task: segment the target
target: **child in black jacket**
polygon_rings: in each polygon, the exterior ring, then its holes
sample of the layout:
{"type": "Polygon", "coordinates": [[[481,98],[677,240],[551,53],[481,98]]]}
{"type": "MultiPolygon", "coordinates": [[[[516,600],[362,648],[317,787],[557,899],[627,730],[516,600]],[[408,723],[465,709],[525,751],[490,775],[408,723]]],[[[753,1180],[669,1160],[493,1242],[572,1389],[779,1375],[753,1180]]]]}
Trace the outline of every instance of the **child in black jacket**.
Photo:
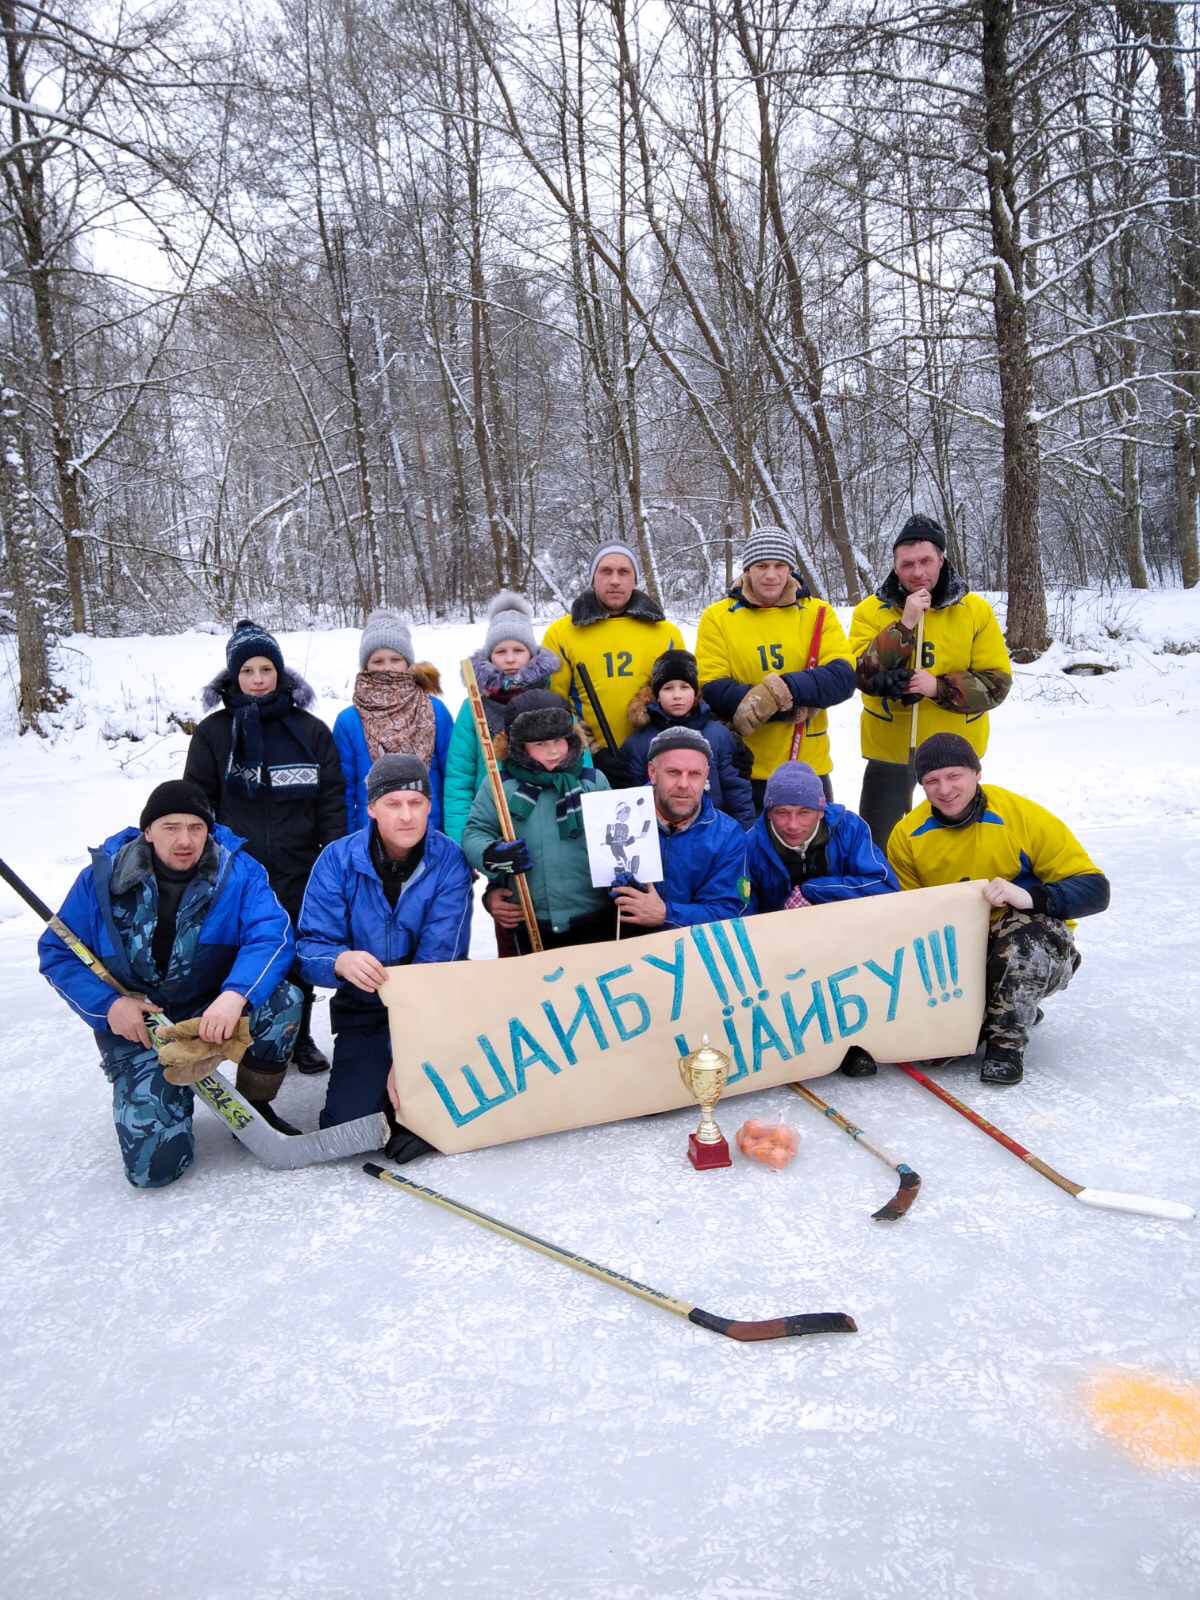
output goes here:
{"type": "Polygon", "coordinates": [[[714,805],[748,829],[756,820],[750,781],[737,767],[736,756],[741,740],[724,724],[719,721],[700,698],[697,663],[694,654],[681,650],[667,650],[653,664],[649,689],[640,691],[629,704],[628,718],[635,730],[621,747],[631,787],[648,783],[647,754],[654,735],[666,728],[685,726],[703,734],[713,750],[714,762],[710,770],[709,793],[714,805]]]}

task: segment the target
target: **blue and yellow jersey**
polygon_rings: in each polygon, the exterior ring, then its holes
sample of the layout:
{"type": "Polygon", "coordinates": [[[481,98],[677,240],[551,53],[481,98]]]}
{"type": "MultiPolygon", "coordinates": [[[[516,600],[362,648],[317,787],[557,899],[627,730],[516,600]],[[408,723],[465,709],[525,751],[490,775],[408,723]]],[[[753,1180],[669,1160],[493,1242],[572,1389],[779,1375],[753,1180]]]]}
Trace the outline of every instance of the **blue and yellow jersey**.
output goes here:
{"type": "Polygon", "coordinates": [[[981,790],[974,820],[956,825],[938,819],[926,800],[897,823],[889,838],[887,855],[903,890],[1000,877],[1019,885],[1034,897],[1034,910],[1066,920],[1103,910],[1108,905],[1109,883],[1068,828],[1049,811],[1029,799],[989,784],[981,790]]]}
{"type": "MultiPolygon", "coordinates": [[[[737,591],[703,611],[698,626],[696,653],[699,675],[706,700],[720,718],[729,721],[747,690],[772,673],[786,681],[797,705],[812,708],[806,721],[801,756],[819,776],[829,773],[832,766],[826,708],[849,698],[853,692],[853,664],[845,634],[832,607],[824,600],[806,596],[786,605],[757,607],[746,602],[737,591]],[[818,660],[813,670],[806,670],[816,622],[824,611],[818,660]]],[[[789,756],[796,722],[789,712],[755,730],[745,739],[754,756],[753,778],[766,780],[789,756]]]]}
{"type": "Polygon", "coordinates": [[[866,692],[862,692],[861,749],[864,758],[902,765],[908,758],[913,714],[918,716],[918,741],[944,731],[964,736],[981,758],[988,743],[988,708],[1003,699],[1011,682],[1011,663],[995,614],[983,596],[965,591],[955,603],[933,607],[925,613],[921,661],[915,661],[915,634],[902,626],[900,606],[875,594],[859,603],[852,614],[849,647],[856,664],[871,650],[881,666],[919,667],[940,679],[938,700],[923,698],[916,707],[866,692]]]}
{"type": "Polygon", "coordinates": [[[641,620],[627,612],[581,625],[566,615],[549,626],[542,641],[544,648],[557,654],[563,665],[549,680],[548,689],[568,699],[585,727],[594,748],[602,748],[604,743],[597,719],[578,676],[578,665],[585,665],[618,747],[635,731],[628,718],[629,703],[639,689],[648,686],[654,661],[665,651],[686,649],[678,627],[666,620],[641,620]]]}

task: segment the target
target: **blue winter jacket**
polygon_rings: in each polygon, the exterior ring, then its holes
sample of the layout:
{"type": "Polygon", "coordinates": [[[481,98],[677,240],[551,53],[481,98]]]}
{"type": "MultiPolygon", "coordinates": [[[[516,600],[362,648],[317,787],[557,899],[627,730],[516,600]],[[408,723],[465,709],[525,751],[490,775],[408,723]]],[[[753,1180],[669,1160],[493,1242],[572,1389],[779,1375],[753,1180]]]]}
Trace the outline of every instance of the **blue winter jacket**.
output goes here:
{"type": "Polygon", "coordinates": [[[385,966],[463,960],[469,948],[472,908],[472,873],[462,852],[445,834],[428,829],[422,859],[391,908],[370,855],[370,825],[327,845],[313,868],[301,909],[298,940],[299,967],[306,981],[341,991],[358,1011],[368,1002],[379,1008],[383,1002],[345,983],[333,972],[337,956],[349,949],[367,950],[385,966]]]}
{"type": "Polygon", "coordinates": [[[657,733],[665,728],[686,727],[699,732],[708,740],[714,756],[709,778],[708,793],[717,809],[732,817],[746,829],[755,821],[752,787],[749,780],[738,772],[733,759],[736,746],[735,735],[700,701],[685,717],[670,717],[655,700],[649,700],[638,713],[631,704],[630,722],[644,717],[647,725],[636,728],[620,749],[626,763],[629,784],[634,786],[648,783],[647,763],[649,747],[657,733]]]}
{"type": "Polygon", "coordinates": [[[685,926],[741,917],[746,909],[745,851],[747,836],[734,820],[716,809],[706,793],[697,820],[682,832],[669,832],[658,825],[665,878],[656,887],[666,904],[666,926],[685,926]]]}
{"type": "MultiPolygon", "coordinates": [[[[825,848],[827,875],[810,878],[802,884],[805,899],[816,905],[900,891],[898,882],[884,855],[875,844],[866,823],[856,814],[833,802],[825,807],[824,817],[828,835],[825,848]]],[[[747,835],[747,871],[751,888],[751,912],[768,912],[782,909],[791,887],[788,870],[775,848],[764,813],[747,835]]]]}
{"type": "MultiPolygon", "coordinates": [[[[157,918],[158,893],[150,847],[137,827],[128,827],[91,852],[92,865],[81,871],[60,910],[61,919],[127,988],[152,1000],[174,1021],[195,1017],[226,988],[244,995],[251,1009],[266,1000],[287,974],[296,954],[291,922],[270,885],[265,869],[243,849],[244,841],[222,825],[217,825],[178,907],[175,942],[165,976],[154,965],[151,942],[157,918]]],[[[107,1012],[117,996],[47,928],[38,943],[40,971],[80,1017],[94,1029],[103,1054],[123,1043],[106,1027],[107,1012]]]]}
{"type": "MultiPolygon", "coordinates": [[[[358,710],[352,705],[339,712],[332,730],[342,769],[345,785],[347,830],[352,832],[368,825],[366,790],[366,777],[372,763],[358,710]]],[[[435,723],[435,747],[430,765],[431,801],[430,830],[442,827],[444,785],[447,754],[453,729],[453,720],[444,702],[432,695],[435,723]]]]}

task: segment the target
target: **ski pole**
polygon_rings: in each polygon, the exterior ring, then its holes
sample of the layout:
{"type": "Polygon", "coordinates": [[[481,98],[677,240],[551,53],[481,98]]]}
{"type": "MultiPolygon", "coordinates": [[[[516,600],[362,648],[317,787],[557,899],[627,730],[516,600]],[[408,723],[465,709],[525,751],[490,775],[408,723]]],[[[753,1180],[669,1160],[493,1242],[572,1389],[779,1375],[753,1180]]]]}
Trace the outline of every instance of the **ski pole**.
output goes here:
{"type": "MultiPolygon", "coordinates": [[[[462,662],[462,677],[467,689],[479,742],[483,753],[494,805],[503,839],[510,843],[515,841],[516,836],[485,712],[472,661],[469,657],[462,662]]],[[[528,883],[525,874],[512,874],[533,952],[542,951],[542,943],[528,883]]]]}
{"type": "Polygon", "coordinates": [[[707,1312],[496,1218],[369,1161],[362,1168],[369,1175],[393,1187],[401,1189],[539,1253],[684,1318],[697,1325],[739,1341],[748,1342],[827,1332],[857,1332],[855,1319],[842,1312],[798,1314],[761,1321],[738,1321],[707,1312]]]}
{"type": "MultiPolygon", "coordinates": [[[[288,1170],[385,1147],[391,1133],[383,1112],[307,1134],[288,1136],[271,1127],[218,1070],[188,1085],[226,1125],[235,1137],[270,1168],[288,1170]]],[[[56,913],[0,858],[0,876],[51,929],[63,943],[94,975],[121,995],[132,995],[56,913]]],[[[149,1034],[157,1041],[157,1030],[170,1024],[164,1014],[155,1011],[146,1017],[149,1034]]]]}
{"type": "Polygon", "coordinates": [[[1186,1204],[1137,1194],[1089,1188],[1076,1183],[1054,1170],[1019,1143],[909,1063],[898,1063],[897,1068],[954,1109],[986,1134],[1054,1184],[1084,1204],[1102,1209],[1133,1213],[1172,1220],[1192,1220],[1197,1212],[1186,1204]]]}
{"type": "Polygon", "coordinates": [[[897,1220],[905,1215],[917,1197],[921,1184],[920,1176],[906,1163],[896,1161],[866,1140],[862,1130],[839,1113],[804,1084],[793,1082],[788,1087],[820,1111],[853,1139],[899,1174],[900,1184],[894,1197],[872,1216],[872,1220],[897,1220]]]}
{"type": "MultiPolygon", "coordinates": [[[[818,665],[821,639],[827,608],[823,604],[818,613],[805,669],[811,671],[818,665]]],[[[804,740],[808,716],[796,722],[792,738],[789,759],[793,761],[799,759],[804,740]]]]}

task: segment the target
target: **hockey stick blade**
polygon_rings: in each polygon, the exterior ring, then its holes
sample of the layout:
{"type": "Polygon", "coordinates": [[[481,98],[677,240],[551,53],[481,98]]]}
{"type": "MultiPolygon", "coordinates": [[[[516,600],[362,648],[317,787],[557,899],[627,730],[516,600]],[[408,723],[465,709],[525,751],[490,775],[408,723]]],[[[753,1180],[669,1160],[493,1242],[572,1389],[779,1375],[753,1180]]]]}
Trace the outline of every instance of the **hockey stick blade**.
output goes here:
{"type": "Polygon", "coordinates": [[[1197,1214],[1195,1209],[1183,1203],[1143,1195],[1089,1188],[1083,1188],[1074,1197],[1084,1204],[1100,1209],[1150,1216],[1168,1220],[1194,1220],[1197,1214]]]}
{"type": "Polygon", "coordinates": [[[254,1156],[273,1170],[295,1170],[320,1163],[383,1149],[388,1142],[389,1132],[386,1116],[380,1113],[305,1134],[288,1136],[269,1126],[218,1070],[190,1085],[194,1091],[254,1156]]]}
{"type": "Polygon", "coordinates": [[[800,1314],[761,1321],[742,1321],[716,1316],[528,1232],[369,1161],[362,1168],[369,1176],[412,1194],[550,1258],[680,1316],[698,1326],[744,1343],[826,1332],[857,1332],[855,1320],[845,1313],[800,1314]]]}
{"type": "Polygon", "coordinates": [[[916,1199],[920,1190],[921,1182],[920,1176],[912,1169],[902,1164],[897,1169],[900,1174],[900,1182],[897,1192],[893,1198],[872,1215],[872,1220],[898,1220],[906,1214],[916,1199]]]}

